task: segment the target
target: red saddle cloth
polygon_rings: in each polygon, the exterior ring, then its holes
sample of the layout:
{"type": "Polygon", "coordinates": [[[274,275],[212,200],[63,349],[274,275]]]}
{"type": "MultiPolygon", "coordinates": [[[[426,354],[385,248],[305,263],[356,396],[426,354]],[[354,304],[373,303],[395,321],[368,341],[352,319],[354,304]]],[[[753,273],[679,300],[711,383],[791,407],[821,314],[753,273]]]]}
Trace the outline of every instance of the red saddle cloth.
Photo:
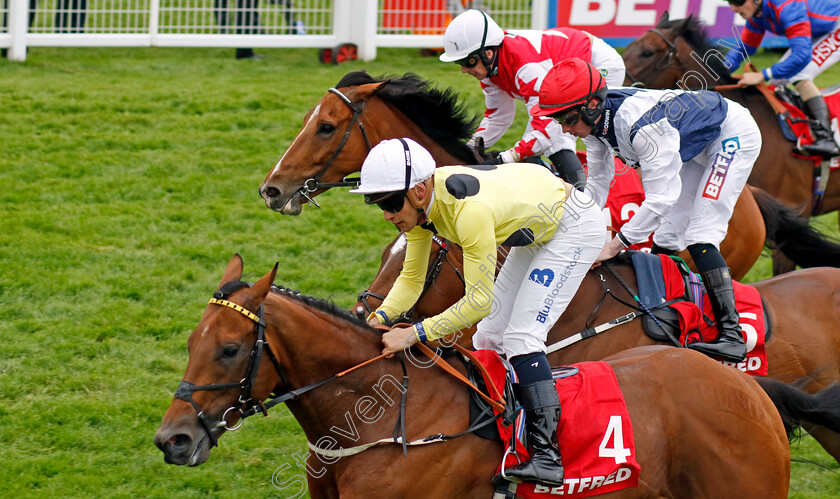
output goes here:
{"type": "MultiPolygon", "coordinates": [[[[814,141],[809,124],[805,121],[798,121],[810,119],[803,110],[780,98],[779,100],[787,111],[790,118],[786,120],[794,134],[799,138],[802,145],[812,144],[814,141]]],[[[831,118],[831,126],[835,136],[835,142],[840,138],[840,98],[840,87],[833,92],[823,96],[829,110],[829,114],[831,118]]],[[[819,167],[824,159],[820,156],[806,156],[793,152],[794,156],[809,160],[813,162],[815,167],[819,167]]],[[[840,157],[835,157],[830,160],[830,169],[833,170],[840,168],[840,157]]],[[[772,85],[768,85],[770,89],[775,91],[776,87],[772,85]]]]}
{"type": "MultiPolygon", "coordinates": [[[[568,498],[580,498],[638,486],[640,467],[637,461],[631,422],[624,399],[612,368],[606,362],[585,362],[572,365],[580,372],[574,375],[555,380],[561,403],[561,419],[558,426],[558,441],[565,471],[565,485],[553,487],[531,483],[517,484],[515,492],[518,498],[535,499],[562,496],[568,498]]],[[[503,393],[507,368],[495,351],[480,350],[474,353],[489,372],[491,379],[484,379],[488,386],[492,383],[503,393]]],[[[523,431],[522,410],[516,424],[506,428],[500,421],[497,426],[507,448],[513,436],[517,433],[517,456],[507,453],[505,466],[517,465],[517,457],[523,461],[528,459],[528,452],[520,441],[523,431]]]]}
{"type": "MultiPolygon", "coordinates": [[[[739,321],[747,347],[747,358],[739,363],[720,361],[724,365],[736,368],[751,375],[767,376],[767,360],[765,348],[765,339],[766,327],[762,302],[758,290],[752,286],[733,281],[737,308],[740,315],[739,321]]],[[[689,344],[696,341],[712,341],[720,334],[715,325],[710,325],[704,320],[703,315],[714,318],[711,304],[707,295],[702,292],[702,314],[700,307],[695,302],[678,302],[671,305],[679,314],[681,335],[680,344],[689,344]]],[[[682,274],[674,260],[665,255],[659,255],[666,287],[666,300],[685,296],[685,286],[682,274]]],[[[692,286],[692,294],[696,297],[700,292],[700,286],[692,286]]]]}

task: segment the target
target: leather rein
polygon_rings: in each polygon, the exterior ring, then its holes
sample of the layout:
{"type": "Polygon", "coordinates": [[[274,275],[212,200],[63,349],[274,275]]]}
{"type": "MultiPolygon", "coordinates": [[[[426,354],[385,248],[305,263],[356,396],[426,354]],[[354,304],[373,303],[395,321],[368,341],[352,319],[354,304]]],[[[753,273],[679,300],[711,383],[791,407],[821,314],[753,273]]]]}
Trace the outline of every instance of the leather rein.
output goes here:
{"type": "Polygon", "coordinates": [[[320,182],[320,179],[346,145],[353,127],[357,124],[362,134],[368,151],[372,148],[372,145],[360,116],[364,108],[365,101],[354,103],[344,94],[335,88],[330,88],[328,92],[337,96],[348,106],[352,109],[353,113],[343,137],[337,148],[332,154],[328,160],[314,176],[306,180],[297,192],[312,206],[320,208],[320,206],[313,198],[311,194],[320,189],[326,189],[334,187],[357,187],[360,183],[360,178],[345,178],[340,181],[328,183],[320,182]]]}

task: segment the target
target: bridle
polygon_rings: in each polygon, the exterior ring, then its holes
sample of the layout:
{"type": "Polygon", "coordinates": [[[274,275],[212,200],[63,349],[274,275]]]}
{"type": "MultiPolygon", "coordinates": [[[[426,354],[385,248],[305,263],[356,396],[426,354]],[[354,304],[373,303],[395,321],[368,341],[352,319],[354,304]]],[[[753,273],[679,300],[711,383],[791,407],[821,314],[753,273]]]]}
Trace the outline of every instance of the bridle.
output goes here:
{"type": "Polygon", "coordinates": [[[266,340],[265,333],[266,324],[262,303],[259,307],[257,315],[237,304],[225,299],[221,292],[216,292],[208,303],[226,307],[237,311],[255,323],[254,329],[257,339],[251,351],[248,364],[241,380],[237,382],[202,385],[198,386],[185,380],[181,381],[174,395],[175,398],[189,402],[195,411],[200,422],[210,440],[211,448],[218,445],[217,439],[212,430],[221,427],[231,431],[238,429],[247,412],[254,413],[258,411],[267,415],[267,405],[253,399],[251,394],[264,352],[265,352],[282,380],[287,380],[286,375],[266,340]],[[205,413],[192,398],[193,391],[212,391],[227,390],[236,388],[242,389],[237,403],[243,407],[239,409],[242,418],[236,427],[227,427],[226,417],[230,411],[237,409],[237,405],[227,408],[219,421],[214,423],[209,421],[205,413]]]}
{"type": "MultiPolygon", "coordinates": [[[[661,37],[668,47],[668,49],[656,63],[644,71],[644,75],[653,72],[660,72],[666,69],[673,64],[672,60],[675,60],[679,65],[679,70],[683,70],[687,67],[679,58],[677,51],[676,43],[668,39],[665,34],[658,29],[651,29],[647,32],[653,32],[661,37]]],[[[625,69],[625,74],[632,82],[631,87],[646,87],[647,85],[642,79],[633,75],[630,71],[625,69]]]]}
{"type": "Polygon", "coordinates": [[[349,122],[345,133],[337,148],[332,154],[328,160],[314,176],[306,180],[297,192],[309,203],[313,206],[320,208],[320,205],[309,195],[320,189],[326,189],[334,187],[357,187],[360,182],[359,178],[345,178],[338,182],[325,183],[319,182],[320,179],[336,158],[340,153],[348,141],[351,132],[355,124],[357,123],[364,139],[368,152],[371,148],[371,142],[360,117],[365,105],[365,101],[354,103],[345,95],[336,88],[330,88],[329,92],[337,96],[347,105],[352,109],[353,114],[349,122]]]}
{"type": "MultiPolygon", "coordinates": [[[[392,321],[393,323],[412,322],[411,317],[414,313],[417,305],[423,298],[428,291],[433,287],[437,290],[434,284],[445,262],[451,267],[462,283],[466,286],[465,280],[461,272],[448,259],[449,246],[448,241],[433,234],[433,240],[440,248],[434,260],[427,273],[423,288],[414,305],[407,311],[392,321]]],[[[367,298],[371,297],[383,301],[387,297],[366,289],[358,295],[357,301],[361,302],[367,315],[371,313],[375,310],[370,304],[367,298]]]]}

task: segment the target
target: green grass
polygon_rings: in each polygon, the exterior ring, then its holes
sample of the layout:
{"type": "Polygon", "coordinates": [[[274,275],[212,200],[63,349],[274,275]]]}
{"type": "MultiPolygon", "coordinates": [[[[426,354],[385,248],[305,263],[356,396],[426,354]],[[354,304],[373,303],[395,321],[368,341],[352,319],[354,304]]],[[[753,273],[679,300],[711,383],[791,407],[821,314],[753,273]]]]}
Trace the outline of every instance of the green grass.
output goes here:
{"type": "MultiPolygon", "coordinates": [[[[318,64],[315,50],[264,50],[265,61],[234,61],[232,49],[87,49],[31,48],[26,63],[0,62],[0,211],[0,401],[0,489],[6,497],[191,497],[242,494],[283,497],[271,484],[272,474],[305,448],[305,440],[286,408],[279,408],[267,419],[251,418],[240,431],[226,434],[206,465],[191,469],[166,465],[151,440],[186,365],[186,343],[232,254],[241,252],[253,280],[279,261],[278,283],[349,306],[376,273],[381,249],[395,234],[377,211],[340,190],[320,196],[322,210],[307,208],[301,217],[283,217],[266,209],[257,193],[258,185],[296,135],[306,111],[349,70],[365,69],[373,74],[414,72],[458,91],[474,112],[483,110],[478,84],[453,66],[420,56],[416,50],[381,50],[376,62],[353,62],[337,67],[318,64]]],[[[822,463],[830,472],[811,464],[795,464],[791,498],[840,496],[839,466],[809,439],[794,450],[797,457],[822,463]]],[[[763,258],[748,276],[756,280],[770,275],[768,258],[763,258]]],[[[525,124],[522,112],[501,144],[511,144],[525,124]]],[[[819,221],[837,235],[837,218],[830,214],[819,221]]],[[[288,478],[297,473],[293,466],[281,476],[288,478]]]]}

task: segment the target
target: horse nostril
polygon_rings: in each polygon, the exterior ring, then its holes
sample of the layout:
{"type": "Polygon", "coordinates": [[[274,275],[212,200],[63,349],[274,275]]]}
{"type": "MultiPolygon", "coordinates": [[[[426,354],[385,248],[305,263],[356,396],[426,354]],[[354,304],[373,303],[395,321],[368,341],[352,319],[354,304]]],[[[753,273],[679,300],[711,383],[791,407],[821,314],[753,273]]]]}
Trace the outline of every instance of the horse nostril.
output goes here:
{"type": "Polygon", "coordinates": [[[280,193],[279,189],[275,187],[269,187],[265,189],[264,193],[269,197],[274,198],[272,197],[277,197],[280,193]]]}
{"type": "Polygon", "coordinates": [[[192,438],[185,434],[176,434],[163,442],[160,446],[162,450],[175,454],[189,448],[192,442],[192,438]]]}

